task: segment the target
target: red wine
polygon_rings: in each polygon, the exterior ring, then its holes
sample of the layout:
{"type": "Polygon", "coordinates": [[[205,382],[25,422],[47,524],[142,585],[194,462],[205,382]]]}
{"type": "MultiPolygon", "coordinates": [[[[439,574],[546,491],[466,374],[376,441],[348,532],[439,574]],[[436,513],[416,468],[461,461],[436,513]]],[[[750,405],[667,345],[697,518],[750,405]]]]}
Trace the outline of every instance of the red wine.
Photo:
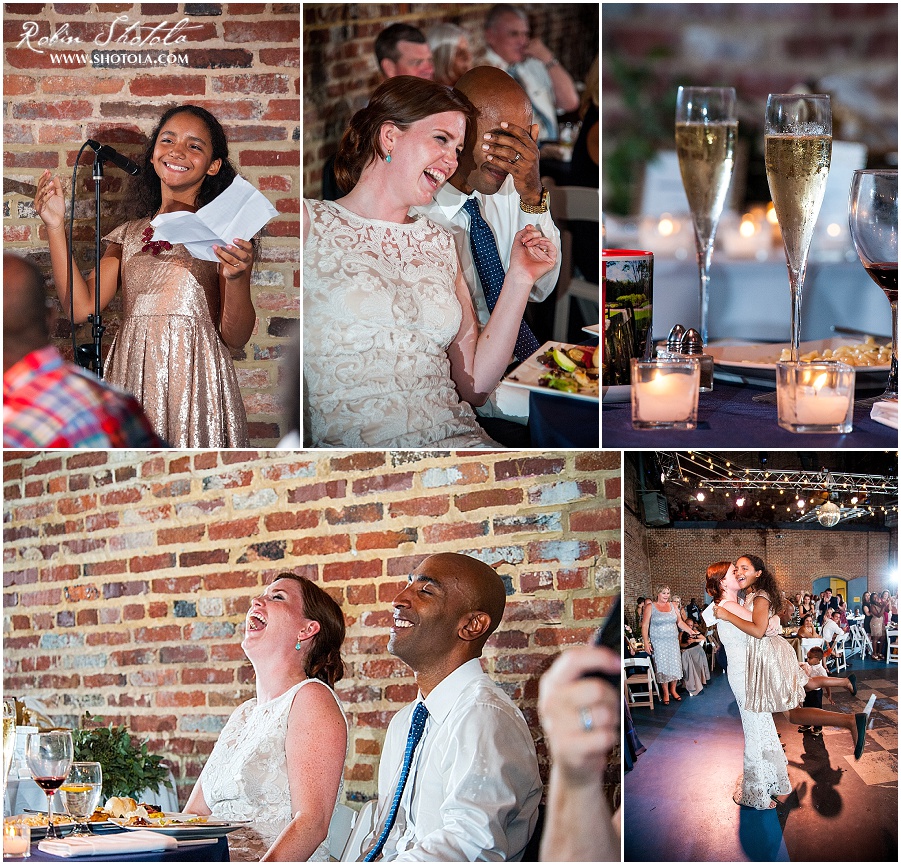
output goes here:
{"type": "Polygon", "coordinates": [[[891,302],[897,302],[898,296],[898,265],[896,261],[893,263],[874,263],[863,266],[869,275],[882,289],[888,297],[891,302]]]}
{"type": "Polygon", "coordinates": [[[34,780],[45,792],[58,789],[64,782],[67,776],[63,775],[64,776],[52,777],[35,777],[34,780]]]}

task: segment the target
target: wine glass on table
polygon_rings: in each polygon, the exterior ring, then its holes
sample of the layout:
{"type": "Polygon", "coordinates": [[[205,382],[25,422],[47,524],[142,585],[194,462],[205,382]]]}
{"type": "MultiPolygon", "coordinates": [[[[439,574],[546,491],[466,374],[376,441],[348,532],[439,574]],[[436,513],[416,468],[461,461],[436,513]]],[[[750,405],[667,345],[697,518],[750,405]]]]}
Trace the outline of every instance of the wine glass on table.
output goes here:
{"type": "Polygon", "coordinates": [[[29,734],[26,744],[26,761],[35,781],[47,795],[48,805],[48,817],[47,838],[60,838],[53,824],[53,794],[65,781],[73,760],[73,743],[70,731],[55,730],[47,732],[29,734]]]}
{"type": "Polygon", "coordinates": [[[811,240],[823,198],[831,162],[832,134],[830,99],[826,94],[770,94],[767,101],[765,129],[765,163],[768,182],[785,249],[791,294],[791,362],[799,361],[802,292],[811,240]]]}
{"type": "Polygon", "coordinates": [[[64,806],[67,812],[77,822],[73,835],[91,835],[92,831],[88,821],[99,804],[102,786],[102,768],[100,762],[73,762],[60,791],[64,806]]]}
{"type": "Polygon", "coordinates": [[[5,791],[15,747],[16,735],[16,707],[14,698],[3,698],[3,782],[5,791]]]}
{"type": "Polygon", "coordinates": [[[677,97],[675,136],[677,153],[682,179],[693,220],[700,280],[699,315],[701,339],[706,346],[708,339],[709,273],[715,235],[733,173],[738,124],[735,114],[735,88],[679,87],[677,97]]]}
{"type": "Polygon", "coordinates": [[[897,340],[898,256],[898,170],[855,170],[850,191],[849,218],[851,235],[859,257],[866,271],[887,295],[891,307],[892,321],[892,347],[890,375],[885,391],[881,396],[863,401],[871,404],[882,399],[898,399],[897,340]]]}

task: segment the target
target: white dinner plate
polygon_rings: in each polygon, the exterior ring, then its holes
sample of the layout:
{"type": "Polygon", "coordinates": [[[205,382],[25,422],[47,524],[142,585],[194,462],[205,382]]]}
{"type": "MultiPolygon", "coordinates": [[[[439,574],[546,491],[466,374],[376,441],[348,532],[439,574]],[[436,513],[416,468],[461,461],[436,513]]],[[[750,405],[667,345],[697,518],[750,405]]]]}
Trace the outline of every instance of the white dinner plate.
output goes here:
{"type": "Polygon", "coordinates": [[[541,363],[538,358],[551,348],[565,349],[586,347],[573,344],[551,341],[546,343],[535,353],[506,376],[502,381],[510,385],[553,396],[564,397],[594,402],[600,402],[599,394],[575,393],[562,391],[540,384],[539,380],[553,371],[541,363]]]}
{"type": "Polygon", "coordinates": [[[595,325],[583,326],[582,331],[591,335],[595,337],[599,337],[600,333],[599,324],[593,324],[595,325]]]}
{"type": "MultiPolygon", "coordinates": [[[[706,350],[714,359],[716,377],[722,380],[771,387],[775,385],[776,364],[783,349],[790,349],[789,343],[757,343],[724,342],[708,345],[706,350]]],[[[857,385],[872,386],[884,386],[890,371],[890,365],[855,367],[857,385]]],[[[825,349],[835,349],[845,345],[859,344],[863,340],[847,337],[834,337],[826,339],[800,342],[801,355],[813,351],[821,352],[825,349]]]]}
{"type": "Polygon", "coordinates": [[[161,819],[152,817],[147,818],[150,825],[133,826],[128,824],[128,820],[124,818],[114,818],[110,821],[129,831],[146,830],[173,837],[177,840],[185,840],[193,838],[217,838],[251,824],[251,821],[230,821],[218,820],[211,817],[200,823],[192,823],[186,822],[198,815],[183,813],[165,813],[163,820],[169,821],[176,820],[181,822],[159,825],[161,819]]]}

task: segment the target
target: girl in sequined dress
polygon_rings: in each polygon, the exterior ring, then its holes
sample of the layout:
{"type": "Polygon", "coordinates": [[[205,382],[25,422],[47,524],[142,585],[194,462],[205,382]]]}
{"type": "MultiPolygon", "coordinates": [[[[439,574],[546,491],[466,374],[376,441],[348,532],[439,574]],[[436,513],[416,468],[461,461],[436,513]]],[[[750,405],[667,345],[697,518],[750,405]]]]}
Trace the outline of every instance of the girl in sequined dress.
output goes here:
{"type": "Polygon", "coordinates": [[[738,583],[746,592],[744,608],[732,602],[719,603],[715,608],[715,616],[732,624],[750,637],[747,644],[746,705],[751,712],[785,712],[791,724],[817,726],[838,726],[850,731],[855,744],[855,759],[859,759],[864,749],[867,713],[848,714],[801,706],[806,691],[826,687],[844,687],[856,696],[856,678],[808,677],[799,667],[795,650],[778,634],[766,636],[770,617],[779,614],[781,594],[773,576],[758,556],[744,555],[737,559],[735,567],[738,583]]]}
{"type": "MultiPolygon", "coordinates": [[[[159,213],[198,210],[226,189],[237,174],[228,159],[228,144],[222,127],[213,115],[199,106],[185,105],[166,110],[153,133],[143,158],[141,184],[134,206],[134,218],[104,236],[107,246],[100,263],[100,305],[103,310],[122,287],[122,321],[104,364],[104,378],[137,396],[159,435],[174,447],[241,447],[249,444],[245,411],[230,350],[239,351],[250,337],[256,319],[249,289],[255,250],[251,241],[236,238],[228,247],[214,247],[219,263],[193,258],[183,245],[154,240],[150,221],[159,213]]],[[[47,229],[54,280],[64,310],[69,314],[68,247],[65,229],[65,203],[60,180],[45,170],[39,180],[34,206],[47,229]]],[[[83,322],[94,312],[94,271],[85,280],[75,268],[71,301],[75,324],[83,322]]]]}

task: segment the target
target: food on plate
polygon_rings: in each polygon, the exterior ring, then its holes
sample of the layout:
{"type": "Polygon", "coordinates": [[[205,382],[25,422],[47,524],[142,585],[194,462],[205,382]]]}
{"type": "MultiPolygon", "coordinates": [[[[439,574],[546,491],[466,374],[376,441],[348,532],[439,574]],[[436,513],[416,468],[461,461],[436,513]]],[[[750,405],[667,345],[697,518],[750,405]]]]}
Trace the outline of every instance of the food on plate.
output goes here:
{"type": "Polygon", "coordinates": [[[537,357],[537,361],[550,371],[539,378],[539,385],[569,393],[576,393],[586,395],[599,395],[599,372],[596,362],[598,358],[597,348],[576,346],[565,349],[561,346],[555,346],[537,357]]]}
{"type": "MultiPolygon", "coordinates": [[[[842,362],[855,367],[880,366],[891,364],[891,345],[878,345],[872,336],[867,336],[863,342],[854,344],[844,345],[834,349],[827,348],[820,351],[813,351],[800,355],[800,360],[804,362],[819,360],[833,360],[842,362]]],[[[783,349],[780,356],[779,361],[785,361],[790,360],[790,349],[783,349]]]]}
{"type": "MultiPolygon", "coordinates": [[[[5,818],[5,822],[17,825],[26,825],[34,828],[47,826],[47,814],[21,814],[5,818]]],[[[53,819],[54,826],[67,825],[73,823],[72,818],[67,815],[54,814],[53,819]]]]}
{"type": "Polygon", "coordinates": [[[124,817],[138,808],[138,804],[136,800],[130,797],[120,797],[116,796],[109,799],[103,808],[113,817],[124,817]]]}

